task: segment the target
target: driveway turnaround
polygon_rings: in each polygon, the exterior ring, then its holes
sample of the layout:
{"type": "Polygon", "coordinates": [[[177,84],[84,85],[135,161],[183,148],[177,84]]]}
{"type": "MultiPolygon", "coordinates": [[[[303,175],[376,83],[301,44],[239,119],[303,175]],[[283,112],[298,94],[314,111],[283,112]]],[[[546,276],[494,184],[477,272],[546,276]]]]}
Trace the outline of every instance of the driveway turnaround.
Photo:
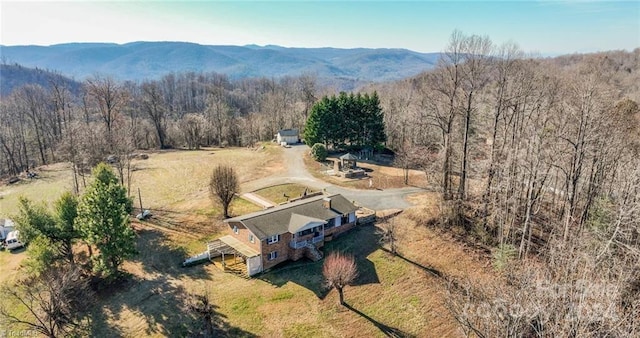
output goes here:
{"type": "Polygon", "coordinates": [[[365,190],[345,188],[320,180],[314,177],[307,171],[303,161],[303,156],[305,152],[310,150],[308,146],[302,144],[300,145],[293,145],[289,148],[283,149],[287,171],[284,173],[248,182],[242,184],[242,191],[248,192],[252,192],[262,188],[281,184],[294,183],[304,185],[316,190],[322,190],[332,194],[340,194],[362,206],[375,210],[379,210],[397,208],[403,209],[412,206],[404,199],[406,195],[426,191],[425,189],[414,187],[399,188],[382,190],[365,190]]]}

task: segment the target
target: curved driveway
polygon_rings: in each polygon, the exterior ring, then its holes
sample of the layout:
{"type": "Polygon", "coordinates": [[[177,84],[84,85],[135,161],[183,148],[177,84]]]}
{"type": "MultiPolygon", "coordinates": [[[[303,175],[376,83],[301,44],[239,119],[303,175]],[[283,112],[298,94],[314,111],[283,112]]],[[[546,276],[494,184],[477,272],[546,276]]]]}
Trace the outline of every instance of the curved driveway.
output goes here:
{"type": "Polygon", "coordinates": [[[404,197],[409,194],[425,191],[421,188],[412,187],[381,190],[363,190],[340,187],[318,179],[314,177],[307,171],[303,161],[304,152],[309,150],[308,146],[303,145],[294,145],[289,148],[283,148],[284,160],[288,170],[284,173],[243,183],[241,188],[245,192],[251,192],[263,188],[275,185],[289,183],[297,183],[318,190],[325,190],[329,193],[334,194],[340,194],[362,206],[376,210],[381,210],[395,208],[405,209],[411,205],[405,201],[404,197]]]}

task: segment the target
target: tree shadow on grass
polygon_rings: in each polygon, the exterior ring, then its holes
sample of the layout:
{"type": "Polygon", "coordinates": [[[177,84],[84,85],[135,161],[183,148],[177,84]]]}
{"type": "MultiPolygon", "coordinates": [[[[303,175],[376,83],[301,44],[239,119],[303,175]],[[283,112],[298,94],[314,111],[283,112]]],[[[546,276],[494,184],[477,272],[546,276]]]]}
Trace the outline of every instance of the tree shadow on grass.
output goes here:
{"type": "Polygon", "coordinates": [[[413,335],[406,333],[401,330],[397,328],[392,327],[379,322],[369,316],[354,308],[350,305],[345,303],[344,306],[348,309],[359,315],[370,322],[380,330],[385,336],[390,337],[404,338],[415,337],[413,335]]]}
{"type": "MultiPolygon", "coordinates": [[[[379,248],[379,235],[376,235],[374,226],[358,226],[346,233],[334,238],[331,242],[327,242],[323,249],[325,258],[330,252],[337,251],[354,255],[358,269],[358,277],[352,285],[356,286],[361,285],[380,283],[374,264],[367,257],[373,252],[379,248]]],[[[324,287],[324,278],[322,272],[324,260],[313,262],[305,259],[295,262],[285,262],[273,270],[259,276],[260,279],[278,287],[280,287],[290,282],[300,285],[315,293],[318,298],[324,299],[330,290],[324,287]]]]}
{"type": "Polygon", "coordinates": [[[417,267],[433,276],[437,278],[444,278],[444,275],[438,270],[434,268],[426,266],[423,265],[407,258],[398,253],[392,253],[389,249],[382,247],[381,249],[391,255],[398,258],[403,260],[408,263],[412,264],[413,266],[417,267]]]}
{"type": "MultiPolygon", "coordinates": [[[[189,307],[189,300],[191,296],[177,280],[169,276],[156,274],[152,277],[143,279],[135,276],[125,276],[121,280],[106,287],[98,295],[98,301],[101,306],[95,308],[90,315],[91,322],[88,334],[93,337],[119,337],[137,335],[155,335],[174,337],[202,337],[202,320],[189,307]]],[[[216,337],[255,337],[255,335],[228,324],[226,317],[216,311],[213,321],[216,325],[216,337]]]]}
{"type": "MultiPolygon", "coordinates": [[[[191,296],[184,287],[184,282],[193,279],[201,280],[210,278],[203,265],[181,268],[182,261],[186,255],[186,250],[172,243],[165,233],[155,229],[138,231],[137,256],[133,259],[131,269],[136,275],[131,274],[125,275],[109,284],[97,283],[96,287],[98,304],[90,314],[89,337],[117,337],[137,335],[157,335],[175,337],[194,337],[203,336],[200,327],[201,321],[193,311],[189,310],[188,303],[191,296]]],[[[229,325],[222,314],[216,313],[217,332],[215,337],[254,337],[251,333],[229,325]]]]}
{"type": "Polygon", "coordinates": [[[144,229],[136,231],[138,235],[137,246],[138,253],[132,261],[140,264],[144,272],[150,274],[158,273],[170,276],[175,278],[188,277],[203,279],[210,279],[210,275],[205,270],[203,265],[196,265],[184,268],[182,264],[189,255],[186,248],[174,243],[164,232],[154,229],[144,229]]]}

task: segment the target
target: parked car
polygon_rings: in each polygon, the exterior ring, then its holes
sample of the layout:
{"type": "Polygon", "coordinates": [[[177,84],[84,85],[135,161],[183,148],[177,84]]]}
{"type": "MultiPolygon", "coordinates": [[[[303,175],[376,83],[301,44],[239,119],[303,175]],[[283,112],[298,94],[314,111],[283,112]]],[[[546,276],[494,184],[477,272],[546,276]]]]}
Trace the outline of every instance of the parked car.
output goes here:
{"type": "Polygon", "coordinates": [[[24,247],[24,245],[19,239],[19,232],[20,231],[17,230],[10,232],[7,236],[5,243],[7,243],[5,245],[6,249],[10,250],[11,251],[19,248],[24,247]]]}

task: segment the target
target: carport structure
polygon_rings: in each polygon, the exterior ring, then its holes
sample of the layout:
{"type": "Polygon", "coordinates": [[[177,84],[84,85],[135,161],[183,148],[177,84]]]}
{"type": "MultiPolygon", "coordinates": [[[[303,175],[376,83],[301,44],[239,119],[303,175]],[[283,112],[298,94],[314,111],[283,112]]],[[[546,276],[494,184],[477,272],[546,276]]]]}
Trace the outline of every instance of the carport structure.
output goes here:
{"type": "MultiPolygon", "coordinates": [[[[209,261],[217,257],[221,257],[221,263],[224,271],[228,270],[227,269],[225,257],[233,256],[235,263],[238,257],[242,258],[244,264],[246,264],[246,271],[238,271],[248,276],[252,276],[262,270],[261,267],[262,262],[260,253],[250,247],[246,244],[241,242],[232,236],[228,235],[207,243],[207,246],[209,261]]],[[[231,270],[238,270],[233,268],[228,268],[231,270]]]]}

